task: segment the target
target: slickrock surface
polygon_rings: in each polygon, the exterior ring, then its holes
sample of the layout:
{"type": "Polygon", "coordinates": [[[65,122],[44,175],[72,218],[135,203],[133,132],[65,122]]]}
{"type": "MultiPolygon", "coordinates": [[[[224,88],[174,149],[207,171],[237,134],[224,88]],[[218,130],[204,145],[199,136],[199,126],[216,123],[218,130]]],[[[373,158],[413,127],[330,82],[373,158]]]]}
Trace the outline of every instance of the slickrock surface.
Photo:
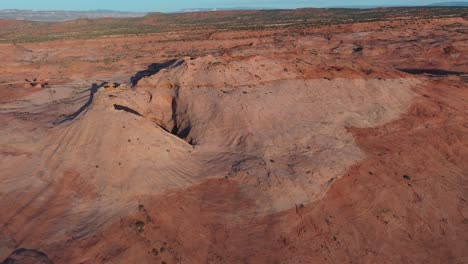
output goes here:
{"type": "Polygon", "coordinates": [[[462,18],[439,19],[373,22],[305,28],[298,32],[293,29],[214,32],[207,40],[178,41],[191,33],[157,34],[133,37],[106,37],[93,40],[66,40],[36,43],[0,44],[0,55],[4,60],[0,68],[0,206],[0,263],[391,263],[468,263],[468,95],[467,76],[468,68],[467,21],[462,18]]]}

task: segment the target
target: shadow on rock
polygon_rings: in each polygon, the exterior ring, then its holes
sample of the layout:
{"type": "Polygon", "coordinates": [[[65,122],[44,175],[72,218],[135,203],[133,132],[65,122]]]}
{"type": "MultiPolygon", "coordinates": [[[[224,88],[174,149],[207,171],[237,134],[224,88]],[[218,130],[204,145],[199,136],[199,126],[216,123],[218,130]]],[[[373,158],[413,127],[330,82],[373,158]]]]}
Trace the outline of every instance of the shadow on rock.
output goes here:
{"type": "Polygon", "coordinates": [[[73,114],[67,115],[63,118],[60,120],[56,121],[52,124],[57,125],[73,120],[77,117],[89,107],[92,103],[94,99],[94,95],[98,90],[98,89],[103,87],[108,83],[104,82],[99,85],[97,83],[93,83],[91,88],[88,90],[90,90],[90,94],[88,99],[86,103],[75,112],[73,114]]]}
{"type": "Polygon", "coordinates": [[[138,72],[133,76],[130,78],[132,85],[136,85],[136,83],[143,78],[146,77],[156,74],[163,69],[168,68],[173,68],[179,66],[183,64],[183,60],[181,60],[174,59],[161,63],[154,63],[148,66],[147,69],[138,72]]]}
{"type": "Polygon", "coordinates": [[[32,249],[27,249],[21,248],[16,250],[15,250],[9,257],[0,263],[1,264],[53,264],[53,263],[48,257],[45,253],[32,249]]]}

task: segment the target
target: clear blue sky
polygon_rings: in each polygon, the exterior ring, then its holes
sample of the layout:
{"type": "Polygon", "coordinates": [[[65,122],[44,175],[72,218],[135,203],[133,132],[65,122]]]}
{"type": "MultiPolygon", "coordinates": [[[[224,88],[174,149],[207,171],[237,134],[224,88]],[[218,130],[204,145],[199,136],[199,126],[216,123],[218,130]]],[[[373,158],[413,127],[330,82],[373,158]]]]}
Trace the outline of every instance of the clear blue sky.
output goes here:
{"type": "Polygon", "coordinates": [[[125,11],[154,12],[157,11],[163,12],[174,11],[187,8],[227,8],[231,7],[284,8],[313,7],[348,6],[390,5],[424,5],[436,2],[442,2],[450,0],[346,0],[253,0],[249,1],[245,0],[0,0],[0,9],[21,9],[44,10],[88,10],[103,9],[125,11]]]}

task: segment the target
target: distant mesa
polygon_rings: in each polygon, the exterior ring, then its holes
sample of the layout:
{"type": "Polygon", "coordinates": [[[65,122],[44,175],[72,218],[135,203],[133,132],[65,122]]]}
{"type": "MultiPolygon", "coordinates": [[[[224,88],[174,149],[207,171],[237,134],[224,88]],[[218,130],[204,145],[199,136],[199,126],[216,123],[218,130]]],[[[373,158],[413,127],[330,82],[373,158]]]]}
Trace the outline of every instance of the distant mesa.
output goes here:
{"type": "Polygon", "coordinates": [[[429,6],[464,6],[464,7],[468,6],[468,1],[458,1],[454,2],[442,2],[430,4],[429,6]]]}
{"type": "Polygon", "coordinates": [[[21,10],[13,9],[9,9],[7,10],[0,10],[0,19],[19,20],[35,21],[50,22],[58,22],[78,19],[81,18],[95,19],[100,18],[121,18],[144,17],[147,13],[124,12],[107,10],[74,11],[51,10],[49,11],[21,10]]]}

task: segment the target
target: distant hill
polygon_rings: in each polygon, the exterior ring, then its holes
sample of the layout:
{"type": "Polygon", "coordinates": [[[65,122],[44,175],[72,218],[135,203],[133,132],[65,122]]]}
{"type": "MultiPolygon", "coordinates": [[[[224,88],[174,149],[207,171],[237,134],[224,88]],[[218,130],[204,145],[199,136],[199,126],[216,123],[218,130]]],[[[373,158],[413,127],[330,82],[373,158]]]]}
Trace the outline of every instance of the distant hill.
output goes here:
{"type": "Polygon", "coordinates": [[[81,19],[64,23],[51,27],[49,23],[12,20],[8,21],[0,20],[0,43],[44,42],[45,41],[82,38],[87,39],[97,37],[120,35],[134,35],[195,30],[205,29],[218,30],[249,30],[267,28],[300,28],[330,25],[406,19],[419,19],[464,17],[468,12],[468,7],[429,7],[411,7],[364,9],[327,9],[307,8],[292,10],[249,10],[206,12],[180,13],[151,13],[143,17],[115,19],[81,19]]]}
{"type": "MultiPolygon", "coordinates": [[[[239,7],[234,7],[230,8],[196,8],[182,9],[173,13],[201,12],[213,11],[232,10],[273,10],[276,8],[263,7],[265,8],[239,7]]],[[[337,8],[358,9],[367,9],[385,7],[407,7],[422,6],[424,5],[398,5],[385,4],[381,5],[347,5],[329,6],[325,8],[337,8]]],[[[453,1],[451,2],[442,2],[430,4],[425,6],[431,6],[450,7],[455,6],[468,7],[468,1],[453,1]]]]}
{"type": "Polygon", "coordinates": [[[434,3],[427,5],[424,6],[420,5],[393,5],[389,4],[385,5],[348,5],[332,6],[329,8],[342,8],[361,9],[366,9],[384,7],[415,7],[419,6],[426,7],[431,6],[438,7],[436,6],[443,7],[458,7],[456,6],[463,7],[468,7],[468,1],[454,1],[450,2],[442,2],[434,3]]]}
{"type": "MultiPolygon", "coordinates": [[[[83,18],[93,19],[100,18],[128,18],[143,17],[149,13],[126,12],[107,10],[74,11],[64,11],[60,10],[54,11],[16,10],[18,9],[8,9],[6,10],[0,10],[0,19],[5,20],[22,20],[29,21],[52,22],[59,22],[73,20],[83,18]]],[[[274,10],[274,8],[233,7],[234,8],[196,8],[182,9],[173,13],[183,13],[231,10],[274,10]]],[[[430,6],[449,7],[468,7],[468,1],[458,1],[456,2],[447,2],[435,3],[425,6],[426,7],[430,6]]],[[[351,5],[347,6],[333,6],[328,8],[366,9],[382,7],[398,7],[396,6],[387,5],[381,6],[354,6],[351,5]]]]}
{"type": "Polygon", "coordinates": [[[271,8],[265,7],[267,8],[263,8],[255,7],[257,8],[249,7],[234,7],[230,8],[194,8],[182,9],[172,13],[180,13],[197,12],[201,12],[220,11],[239,10],[272,10],[275,8],[271,8]]]}
{"type": "Polygon", "coordinates": [[[98,18],[110,17],[114,18],[137,17],[142,17],[147,14],[145,13],[123,12],[107,10],[76,11],[45,11],[23,10],[9,9],[11,10],[0,10],[0,19],[23,20],[34,21],[53,22],[57,22],[77,19],[82,18],[91,18],[89,19],[98,18]]]}
{"type": "Polygon", "coordinates": [[[463,7],[468,6],[468,2],[466,1],[460,1],[456,2],[443,2],[430,4],[429,6],[465,6],[463,7]]]}

